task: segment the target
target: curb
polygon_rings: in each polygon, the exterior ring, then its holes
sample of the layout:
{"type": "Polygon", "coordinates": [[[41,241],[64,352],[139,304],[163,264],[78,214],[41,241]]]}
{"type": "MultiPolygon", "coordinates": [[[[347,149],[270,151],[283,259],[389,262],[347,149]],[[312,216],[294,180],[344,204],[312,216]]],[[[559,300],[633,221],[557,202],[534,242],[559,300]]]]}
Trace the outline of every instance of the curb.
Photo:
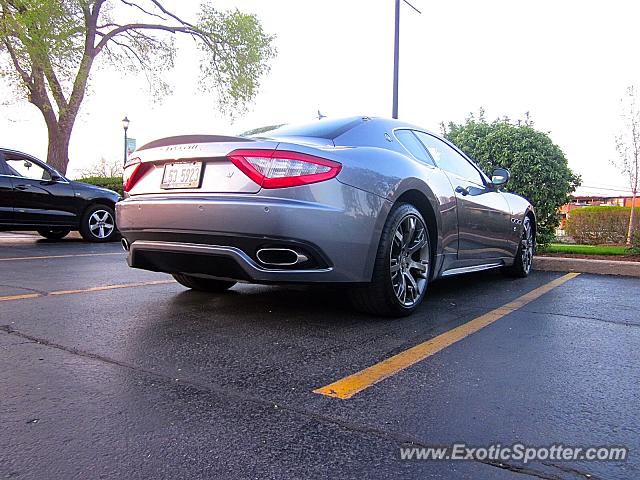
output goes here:
{"type": "Polygon", "coordinates": [[[536,256],[534,259],[534,268],[541,271],[572,272],[588,273],[604,275],[618,275],[625,276],[640,277],[640,262],[593,259],[584,259],[561,257],[550,257],[536,256]]]}

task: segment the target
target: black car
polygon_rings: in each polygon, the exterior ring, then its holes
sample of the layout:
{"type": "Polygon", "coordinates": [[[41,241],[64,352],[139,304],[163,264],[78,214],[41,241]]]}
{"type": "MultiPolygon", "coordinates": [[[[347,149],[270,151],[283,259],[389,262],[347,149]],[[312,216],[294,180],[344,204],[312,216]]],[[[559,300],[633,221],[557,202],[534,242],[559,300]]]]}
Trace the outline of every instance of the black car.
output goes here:
{"type": "Polygon", "coordinates": [[[0,148],[0,230],[35,230],[47,239],[61,239],[73,230],[79,231],[85,240],[93,242],[105,242],[113,240],[118,236],[115,222],[114,205],[120,198],[117,192],[87,184],[69,180],[45,163],[31,156],[17,151],[0,148]]]}

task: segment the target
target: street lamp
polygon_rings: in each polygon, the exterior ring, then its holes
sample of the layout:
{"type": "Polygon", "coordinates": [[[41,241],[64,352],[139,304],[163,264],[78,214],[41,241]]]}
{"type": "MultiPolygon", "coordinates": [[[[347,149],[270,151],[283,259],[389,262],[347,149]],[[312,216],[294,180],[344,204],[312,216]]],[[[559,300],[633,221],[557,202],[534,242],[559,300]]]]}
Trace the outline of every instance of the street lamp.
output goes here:
{"type": "Polygon", "coordinates": [[[126,164],[128,155],[127,148],[127,132],[129,127],[130,121],[126,115],[122,120],[122,123],[124,131],[124,164],[126,164]]]}
{"type": "MultiPolygon", "coordinates": [[[[397,119],[398,117],[398,95],[399,73],[399,34],[400,0],[395,0],[395,20],[394,43],[394,62],[393,85],[393,95],[392,118],[397,119]]],[[[414,6],[406,0],[402,0],[405,3],[421,15],[421,12],[414,6]]]]}

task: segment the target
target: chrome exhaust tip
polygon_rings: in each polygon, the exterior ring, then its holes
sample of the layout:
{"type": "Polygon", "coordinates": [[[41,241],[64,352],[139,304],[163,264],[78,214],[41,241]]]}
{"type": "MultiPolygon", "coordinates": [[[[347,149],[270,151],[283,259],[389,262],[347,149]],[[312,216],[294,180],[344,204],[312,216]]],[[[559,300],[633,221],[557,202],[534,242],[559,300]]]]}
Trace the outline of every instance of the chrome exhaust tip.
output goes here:
{"type": "Polygon", "coordinates": [[[124,238],[122,238],[121,241],[121,245],[124,251],[127,252],[130,250],[130,245],[128,241],[124,238]]]}
{"type": "Polygon", "coordinates": [[[257,251],[256,256],[259,261],[264,265],[277,266],[290,266],[305,262],[309,259],[306,255],[299,253],[292,249],[286,248],[264,248],[257,251]]]}

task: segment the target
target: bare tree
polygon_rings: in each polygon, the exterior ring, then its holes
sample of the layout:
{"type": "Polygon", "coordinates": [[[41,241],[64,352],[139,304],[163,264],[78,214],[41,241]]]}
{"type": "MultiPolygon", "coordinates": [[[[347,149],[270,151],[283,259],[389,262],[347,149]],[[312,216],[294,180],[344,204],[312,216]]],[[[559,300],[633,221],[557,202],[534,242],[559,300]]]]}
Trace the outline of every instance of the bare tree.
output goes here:
{"type": "Polygon", "coordinates": [[[225,12],[217,11],[207,2],[203,4],[197,20],[189,21],[180,17],[168,6],[164,0],[0,0],[0,77],[9,77],[29,101],[39,109],[47,126],[49,138],[47,162],[62,172],[66,172],[70,137],[75,121],[84,98],[94,62],[100,54],[113,65],[143,72],[161,88],[169,86],[163,81],[162,73],[173,66],[175,51],[173,38],[180,34],[192,38],[204,55],[200,70],[202,88],[217,90],[221,111],[237,113],[255,96],[261,75],[268,71],[268,62],[275,53],[272,44],[273,37],[263,32],[260,22],[254,15],[243,14],[237,10],[225,12]]]}
{"type": "Polygon", "coordinates": [[[637,94],[634,86],[629,86],[622,100],[622,110],[623,130],[615,139],[618,156],[618,161],[611,162],[628,178],[632,195],[631,210],[626,245],[631,246],[634,240],[634,236],[636,233],[636,211],[635,204],[638,192],[640,167],[640,111],[637,104],[637,94]]]}
{"type": "Polygon", "coordinates": [[[79,171],[82,178],[91,177],[102,177],[109,178],[122,176],[123,170],[123,162],[119,159],[108,160],[102,156],[100,160],[89,167],[79,171]]]}

